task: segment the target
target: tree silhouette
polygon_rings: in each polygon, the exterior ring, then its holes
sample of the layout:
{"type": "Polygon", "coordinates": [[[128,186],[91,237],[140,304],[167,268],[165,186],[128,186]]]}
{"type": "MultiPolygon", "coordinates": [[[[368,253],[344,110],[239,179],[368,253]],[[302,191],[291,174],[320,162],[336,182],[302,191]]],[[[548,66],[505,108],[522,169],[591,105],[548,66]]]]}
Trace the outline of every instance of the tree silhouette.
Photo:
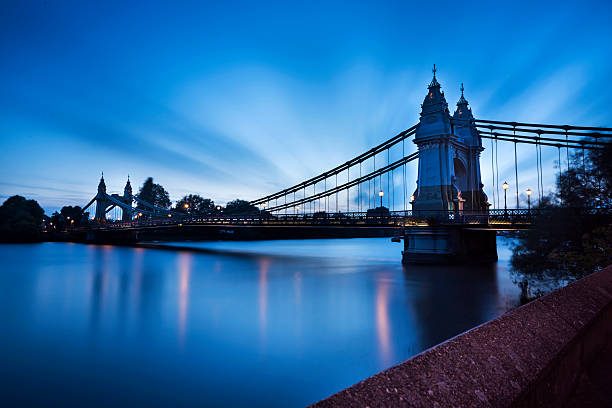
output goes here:
{"type": "Polygon", "coordinates": [[[612,145],[607,145],[601,150],[575,153],[570,160],[570,168],[563,171],[557,176],[556,193],[546,197],[533,208],[555,209],[535,218],[533,228],[520,233],[518,243],[514,247],[511,262],[514,269],[513,278],[523,289],[523,298],[528,299],[544,294],[566,283],[580,278],[612,263],[612,219],[604,212],[597,212],[587,215],[577,209],[582,208],[612,208],[612,145]]]}
{"type": "Polygon", "coordinates": [[[182,212],[194,215],[207,215],[211,214],[215,210],[215,206],[214,202],[210,199],[202,197],[196,194],[190,194],[185,196],[180,200],[176,202],[175,211],[182,212]]]}
{"type": "Polygon", "coordinates": [[[224,212],[227,215],[238,215],[243,216],[256,215],[260,215],[260,210],[256,206],[252,205],[247,201],[239,199],[237,199],[227,203],[224,212]]]}
{"type": "Polygon", "coordinates": [[[42,221],[44,216],[44,211],[35,200],[28,200],[18,194],[7,199],[0,207],[0,239],[4,241],[27,241],[39,239],[42,221]]]}
{"type": "MultiPolygon", "coordinates": [[[[149,176],[145,181],[136,196],[137,198],[155,206],[166,209],[170,208],[171,204],[168,192],[161,185],[153,183],[153,178],[149,176]]],[[[140,209],[151,210],[138,202],[137,208],[140,209]]]]}

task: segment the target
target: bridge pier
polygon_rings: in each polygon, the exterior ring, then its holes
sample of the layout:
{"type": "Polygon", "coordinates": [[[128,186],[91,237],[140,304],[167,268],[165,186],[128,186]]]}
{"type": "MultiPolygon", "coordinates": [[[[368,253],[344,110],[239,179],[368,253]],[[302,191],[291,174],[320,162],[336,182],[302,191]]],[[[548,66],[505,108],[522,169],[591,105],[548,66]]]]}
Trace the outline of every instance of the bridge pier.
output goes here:
{"type": "Polygon", "coordinates": [[[452,225],[405,227],[404,240],[404,251],[402,251],[402,264],[444,264],[492,262],[497,260],[496,231],[484,228],[476,228],[472,226],[452,225]]]}

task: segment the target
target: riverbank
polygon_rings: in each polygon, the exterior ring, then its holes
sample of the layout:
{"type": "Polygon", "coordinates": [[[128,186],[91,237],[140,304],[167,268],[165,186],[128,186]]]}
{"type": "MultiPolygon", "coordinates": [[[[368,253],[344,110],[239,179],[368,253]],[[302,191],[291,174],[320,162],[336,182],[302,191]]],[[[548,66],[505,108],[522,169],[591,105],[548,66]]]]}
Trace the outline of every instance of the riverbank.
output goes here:
{"type": "Polygon", "coordinates": [[[360,382],[313,405],[315,407],[362,406],[491,406],[497,407],[516,406],[561,406],[567,403],[584,401],[589,384],[585,379],[594,371],[593,362],[608,349],[612,341],[612,266],[600,271],[451,339],[391,368],[360,382]]]}

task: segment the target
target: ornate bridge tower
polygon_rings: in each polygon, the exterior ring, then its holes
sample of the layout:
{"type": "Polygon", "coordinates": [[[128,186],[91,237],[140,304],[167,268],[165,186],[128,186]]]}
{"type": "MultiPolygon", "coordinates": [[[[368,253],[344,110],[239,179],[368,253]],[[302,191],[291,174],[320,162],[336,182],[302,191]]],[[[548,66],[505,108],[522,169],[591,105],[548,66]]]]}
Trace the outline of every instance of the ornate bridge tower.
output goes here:
{"type": "Polygon", "coordinates": [[[106,222],[106,208],[110,205],[110,201],[106,197],[106,187],[105,182],[103,176],[103,172],[98,186],[97,193],[95,199],[96,205],[95,222],[106,222]]]}
{"type": "Polygon", "coordinates": [[[125,208],[122,208],[122,221],[132,221],[133,212],[131,208],[133,200],[133,194],[131,185],[128,174],[128,179],[124,188],[124,193],[123,197],[118,198],[125,204],[129,205],[129,209],[125,208]]]}
{"type": "MultiPolygon", "coordinates": [[[[436,71],[434,64],[433,78],[428,88],[428,93],[423,103],[419,122],[414,141],[418,145],[419,161],[417,186],[412,204],[413,211],[418,215],[445,218],[450,210],[460,215],[464,210],[481,211],[486,214],[488,207],[487,197],[482,189],[479,158],[483,149],[480,135],[474,126],[472,113],[463,94],[463,85],[455,113],[451,117],[445,97],[435,76],[436,71]]],[[[426,227],[405,226],[404,240],[403,263],[444,263],[490,261],[497,259],[496,242],[496,232],[484,229],[466,228],[461,217],[453,217],[453,222],[432,223],[426,227]]]]}
{"type": "Polygon", "coordinates": [[[457,109],[451,118],[447,103],[435,75],[436,71],[434,64],[433,78],[428,87],[428,93],[422,105],[420,120],[414,142],[418,145],[419,157],[417,188],[414,194],[413,209],[417,213],[434,215],[441,211],[484,210],[488,208],[487,198],[482,189],[479,160],[480,152],[483,150],[480,137],[472,121],[473,117],[467,101],[463,95],[463,85],[461,98],[457,104],[457,109]]]}
{"type": "MultiPolygon", "coordinates": [[[[107,195],[105,182],[102,174],[98,187],[98,191],[96,197],[94,198],[96,205],[95,222],[106,222],[106,213],[109,207],[116,205],[116,203],[110,200],[107,195]]],[[[133,194],[131,184],[128,175],[128,179],[124,188],[124,194],[121,196],[117,194],[112,194],[112,198],[125,204],[125,206],[121,206],[122,212],[122,221],[132,221],[133,212],[132,210],[133,194]]]]}

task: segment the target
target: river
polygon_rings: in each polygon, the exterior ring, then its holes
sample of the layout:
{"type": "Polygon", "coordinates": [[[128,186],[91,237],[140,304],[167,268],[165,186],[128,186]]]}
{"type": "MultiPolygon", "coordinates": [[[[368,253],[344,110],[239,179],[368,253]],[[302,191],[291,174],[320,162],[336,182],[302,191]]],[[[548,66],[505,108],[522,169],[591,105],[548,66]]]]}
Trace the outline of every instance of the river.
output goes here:
{"type": "Polygon", "coordinates": [[[459,333],[504,313],[518,304],[519,291],[510,278],[508,239],[498,237],[499,262],[487,266],[451,267],[401,266],[401,245],[385,238],[285,241],[176,243],[200,249],[196,251],[177,249],[167,250],[61,243],[18,245],[0,245],[0,273],[2,332],[0,339],[0,367],[3,401],[24,404],[86,406],[133,405],[162,406],[302,406],[312,403],[412,356],[459,333]]]}

